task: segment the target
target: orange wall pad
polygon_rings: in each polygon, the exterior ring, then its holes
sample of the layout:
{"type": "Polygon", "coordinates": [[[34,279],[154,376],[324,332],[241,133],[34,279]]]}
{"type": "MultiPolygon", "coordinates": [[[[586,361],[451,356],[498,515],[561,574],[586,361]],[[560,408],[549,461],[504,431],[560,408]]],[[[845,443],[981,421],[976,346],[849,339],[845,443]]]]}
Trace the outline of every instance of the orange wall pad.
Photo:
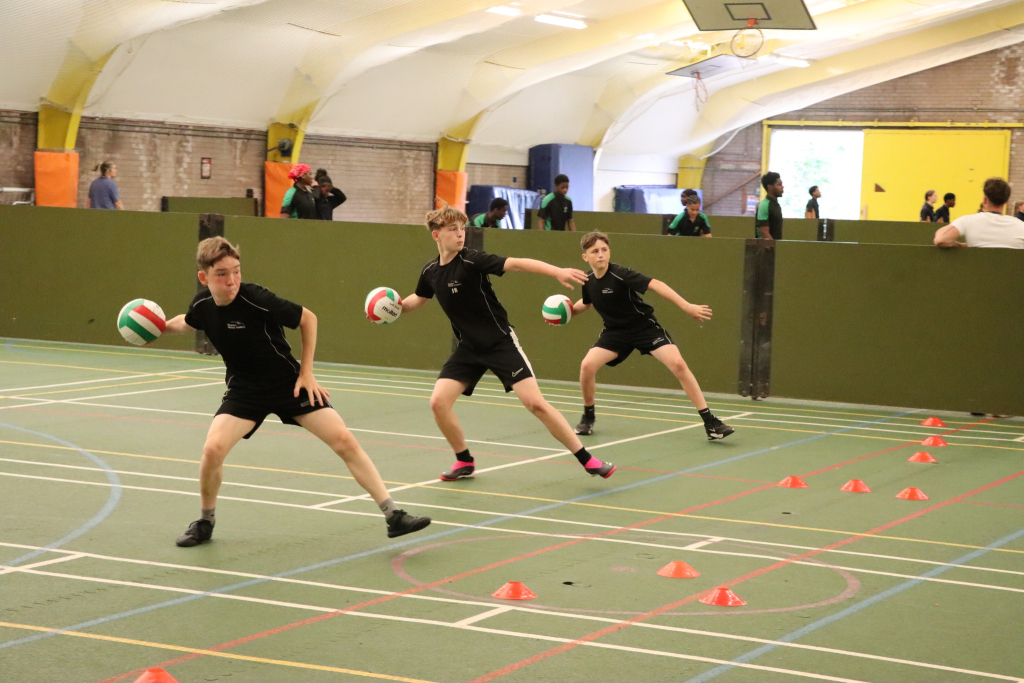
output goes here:
{"type": "Polygon", "coordinates": [[[281,206],[285,192],[294,185],[294,181],[288,178],[288,172],[293,168],[294,164],[268,161],[265,164],[264,194],[265,202],[265,216],[279,218],[281,214],[281,206]]]}
{"type": "Polygon", "coordinates": [[[74,152],[57,152],[35,151],[34,156],[34,165],[36,205],[41,206],[75,208],[78,202],[79,156],[74,152]]]}
{"type": "Polygon", "coordinates": [[[468,183],[468,176],[467,172],[437,170],[436,196],[443,200],[453,207],[464,212],[466,207],[466,198],[468,183]]]}

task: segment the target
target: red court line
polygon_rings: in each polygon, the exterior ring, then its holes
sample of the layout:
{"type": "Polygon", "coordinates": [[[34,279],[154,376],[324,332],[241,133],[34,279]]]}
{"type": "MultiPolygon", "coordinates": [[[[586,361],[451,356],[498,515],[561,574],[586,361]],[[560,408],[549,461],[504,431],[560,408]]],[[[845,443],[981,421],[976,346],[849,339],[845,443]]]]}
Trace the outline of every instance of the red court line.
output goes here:
{"type": "MultiPolygon", "coordinates": [[[[731,587],[788,565],[843,546],[893,527],[987,490],[1024,475],[1023,470],[968,492],[861,533],[811,551],[779,561],[721,584],[716,587],[731,587]]],[[[634,624],[646,621],[661,614],[698,599],[709,593],[708,589],[694,594],[619,623],[614,624],[574,640],[489,673],[474,679],[468,683],[487,683],[538,662],[615,632],[634,624]]]]}
{"type": "MultiPolygon", "coordinates": [[[[221,651],[238,645],[334,617],[356,610],[429,589],[499,567],[597,538],[608,536],[667,520],[741,498],[768,489],[775,488],[778,484],[770,483],[713,501],[697,505],[672,514],[668,514],[596,534],[581,537],[527,553],[432,582],[413,587],[393,594],[372,599],[359,604],[254,634],[205,649],[212,651],[221,651]]],[[[189,654],[148,667],[144,667],[96,682],[99,683],[114,683],[139,674],[152,667],[165,668],[204,656],[200,654],[189,654]]],[[[918,440],[853,459],[846,463],[859,461],[918,444],[918,440]]],[[[942,435],[968,429],[993,418],[989,418],[958,428],[945,431],[942,435]]],[[[834,468],[828,467],[801,476],[805,477],[834,468]]],[[[788,559],[787,564],[802,558],[798,556],[788,559]]],[[[675,603],[657,613],[673,608],[675,603]]],[[[824,548],[811,552],[824,552],[824,548]]]]}
{"type": "Polygon", "coordinates": [[[970,504],[992,506],[1006,507],[1011,508],[1024,509],[1024,505],[1003,504],[997,503],[977,501],[962,501],[965,503],[970,504]]]}

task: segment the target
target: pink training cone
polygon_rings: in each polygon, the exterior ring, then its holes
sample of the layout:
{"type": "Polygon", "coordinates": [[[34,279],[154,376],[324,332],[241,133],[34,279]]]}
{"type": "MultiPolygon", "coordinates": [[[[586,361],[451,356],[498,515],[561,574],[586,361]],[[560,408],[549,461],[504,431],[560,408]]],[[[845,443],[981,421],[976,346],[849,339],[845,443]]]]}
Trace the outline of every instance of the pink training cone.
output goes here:
{"type": "Polygon", "coordinates": [[[929,453],[922,451],[914,453],[909,459],[908,457],[908,462],[919,463],[936,463],[939,461],[929,453]]]}
{"type": "Polygon", "coordinates": [[[923,426],[932,427],[946,427],[947,425],[940,419],[936,417],[930,417],[919,423],[923,426]]]}
{"type": "Polygon", "coordinates": [[[535,599],[539,597],[519,581],[509,581],[491,595],[492,597],[505,600],[530,600],[535,599]]]}
{"type": "Polygon", "coordinates": [[[714,606],[732,607],[745,605],[748,604],[728,588],[720,587],[714,589],[707,595],[699,600],[701,603],[714,606]]]}
{"type": "Polygon", "coordinates": [[[910,500],[928,500],[929,498],[921,489],[914,487],[908,487],[896,495],[895,497],[899,499],[910,500]]]}
{"type": "Polygon", "coordinates": [[[794,488],[808,488],[809,486],[803,479],[797,476],[788,476],[777,484],[779,487],[794,488]]]}
{"type": "Polygon", "coordinates": [[[657,571],[657,575],[669,578],[695,578],[700,576],[700,573],[685,562],[681,561],[673,561],[663,567],[657,571]]]}
{"type": "Polygon", "coordinates": [[[150,668],[132,683],[177,683],[179,682],[163,669],[155,668],[150,668]]]}
{"type": "Polygon", "coordinates": [[[943,447],[949,445],[941,437],[937,436],[930,436],[925,439],[922,443],[923,446],[930,447],[943,447]]]}
{"type": "Polygon", "coordinates": [[[862,480],[855,479],[851,479],[839,489],[844,492],[867,493],[872,491],[862,480]]]}

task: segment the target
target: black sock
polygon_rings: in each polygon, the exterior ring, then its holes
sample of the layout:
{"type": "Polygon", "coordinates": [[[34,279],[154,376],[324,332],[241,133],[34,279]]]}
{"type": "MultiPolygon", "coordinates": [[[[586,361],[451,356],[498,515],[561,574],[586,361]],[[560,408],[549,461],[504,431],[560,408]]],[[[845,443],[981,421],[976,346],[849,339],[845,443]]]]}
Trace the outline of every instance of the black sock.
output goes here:
{"type": "Polygon", "coordinates": [[[711,424],[711,422],[715,419],[710,410],[710,408],[706,408],[697,412],[701,417],[705,425],[711,424]]]}
{"type": "Polygon", "coordinates": [[[458,461],[467,463],[471,464],[474,463],[474,458],[470,454],[469,448],[461,452],[455,454],[458,461]]]}
{"type": "Polygon", "coordinates": [[[574,455],[580,463],[580,464],[585,466],[592,458],[591,454],[589,454],[585,447],[574,453],[574,455]]]}
{"type": "Polygon", "coordinates": [[[584,416],[594,419],[596,416],[595,405],[586,406],[585,404],[584,409],[584,416]]]}

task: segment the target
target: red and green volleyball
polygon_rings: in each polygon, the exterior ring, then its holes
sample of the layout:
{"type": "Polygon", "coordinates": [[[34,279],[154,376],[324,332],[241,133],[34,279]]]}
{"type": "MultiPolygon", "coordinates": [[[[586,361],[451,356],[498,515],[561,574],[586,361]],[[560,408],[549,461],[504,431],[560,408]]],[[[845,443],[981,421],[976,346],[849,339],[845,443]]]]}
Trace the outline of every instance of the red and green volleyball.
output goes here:
{"type": "Polygon", "coordinates": [[[136,299],[126,304],[121,310],[118,316],[118,329],[122,337],[131,344],[138,346],[149,344],[159,338],[165,329],[166,323],[166,317],[161,307],[154,302],[143,299],[136,299]]]}
{"type": "Polygon", "coordinates": [[[544,302],[542,308],[542,314],[545,321],[551,325],[559,326],[568,324],[572,317],[573,309],[572,301],[565,295],[558,294],[548,297],[544,302]]]}
{"type": "Polygon", "coordinates": [[[368,294],[365,301],[364,308],[367,318],[376,324],[388,324],[397,320],[402,311],[402,300],[395,290],[387,287],[378,287],[368,294]]]}

